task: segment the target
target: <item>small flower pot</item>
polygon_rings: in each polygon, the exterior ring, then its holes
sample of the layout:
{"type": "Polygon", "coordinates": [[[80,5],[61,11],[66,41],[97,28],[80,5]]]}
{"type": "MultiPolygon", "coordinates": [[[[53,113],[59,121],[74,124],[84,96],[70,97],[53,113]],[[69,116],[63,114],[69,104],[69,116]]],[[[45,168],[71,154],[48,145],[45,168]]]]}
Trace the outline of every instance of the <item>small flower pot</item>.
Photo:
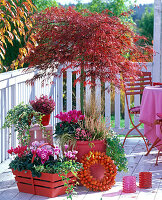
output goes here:
{"type": "Polygon", "coordinates": [[[50,125],[49,124],[50,120],[50,116],[52,115],[49,114],[47,115],[46,115],[42,117],[42,122],[40,123],[44,126],[50,125]]]}
{"type": "MultiPolygon", "coordinates": [[[[61,195],[65,194],[67,188],[64,185],[64,181],[62,181],[62,178],[58,176],[58,174],[41,173],[41,177],[32,177],[31,171],[27,170],[24,170],[20,172],[16,170],[14,172],[13,168],[12,171],[15,176],[15,180],[17,181],[17,185],[19,190],[19,192],[29,193],[31,194],[43,196],[52,198],[61,195]]],[[[75,176],[70,172],[71,173],[68,173],[67,177],[70,178],[69,183],[71,184],[75,184],[76,180],[75,176]]]]}

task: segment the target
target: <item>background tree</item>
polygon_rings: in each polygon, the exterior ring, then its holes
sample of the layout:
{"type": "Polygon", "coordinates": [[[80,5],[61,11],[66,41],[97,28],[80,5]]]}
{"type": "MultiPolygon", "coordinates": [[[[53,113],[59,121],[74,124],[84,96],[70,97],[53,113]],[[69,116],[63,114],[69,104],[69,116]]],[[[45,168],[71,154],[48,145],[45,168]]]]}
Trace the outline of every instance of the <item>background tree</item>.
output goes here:
{"type": "Polygon", "coordinates": [[[133,6],[135,5],[131,5],[131,9],[135,12],[132,14],[133,21],[137,24],[138,27],[138,22],[141,20],[142,16],[144,13],[147,7],[149,9],[154,7],[154,4],[142,4],[144,5],[140,4],[137,6],[138,5],[133,6]]]}
{"type": "Polygon", "coordinates": [[[153,39],[153,34],[154,18],[154,8],[146,8],[146,9],[143,15],[142,16],[141,20],[139,22],[139,30],[140,34],[146,36],[148,38],[148,42],[151,46],[153,39]]]}
{"type": "Polygon", "coordinates": [[[30,36],[31,41],[30,41],[26,44],[28,38],[31,33],[30,31],[33,24],[33,15],[37,10],[39,11],[48,7],[54,6],[58,6],[58,5],[55,0],[43,1],[45,0],[7,0],[1,0],[0,5],[0,15],[1,13],[0,24],[0,72],[8,71],[11,70],[16,69],[20,67],[25,67],[28,65],[23,65],[23,62],[20,66],[19,62],[22,57],[26,55],[27,51],[26,46],[30,46],[31,42],[35,42],[34,35],[33,33],[31,38],[30,36]]]}
{"type": "Polygon", "coordinates": [[[84,81],[84,85],[89,84],[94,84],[86,79],[90,77],[93,79],[99,78],[102,82],[110,82],[117,86],[120,86],[121,80],[119,73],[126,77],[134,76],[142,68],[136,63],[140,61],[147,61],[150,56],[151,47],[147,46],[140,47],[136,45],[138,40],[141,39],[146,40],[142,37],[133,32],[128,23],[124,23],[118,18],[114,16],[110,17],[106,11],[100,14],[87,11],[82,11],[85,13],[80,13],[69,7],[66,9],[61,7],[59,8],[55,8],[47,9],[43,12],[37,15],[36,19],[36,26],[34,27],[37,31],[35,38],[37,39],[38,45],[32,48],[29,54],[26,58],[25,61],[30,63],[29,68],[35,66],[34,68],[41,71],[29,81],[32,82],[39,78],[48,79],[52,76],[56,76],[59,65],[64,65],[63,71],[73,67],[76,68],[78,73],[80,73],[80,77],[75,81],[84,81]]]}
{"type": "MultiPolygon", "coordinates": [[[[30,34],[30,31],[33,24],[33,18],[32,14],[36,8],[32,3],[31,0],[1,0],[0,3],[0,67],[1,72],[9,70],[10,68],[13,69],[18,67],[19,60],[24,56],[26,55],[26,51],[23,47],[26,40],[30,34]]],[[[35,41],[32,34],[28,42],[36,42],[35,41]]]]}
{"type": "Polygon", "coordinates": [[[111,14],[116,16],[120,16],[121,14],[122,13],[128,11],[129,7],[130,9],[131,1],[123,0],[109,0],[105,1],[101,0],[93,0],[89,3],[85,3],[87,4],[81,3],[81,1],[78,1],[77,5],[76,3],[76,9],[77,11],[81,11],[83,9],[87,9],[91,12],[95,12],[100,13],[104,10],[107,9],[111,11],[112,12],[111,14]]]}
{"type": "Polygon", "coordinates": [[[58,3],[54,0],[32,0],[32,1],[35,5],[37,7],[37,11],[39,12],[49,7],[49,8],[52,7],[57,7],[58,5],[58,3]]]}

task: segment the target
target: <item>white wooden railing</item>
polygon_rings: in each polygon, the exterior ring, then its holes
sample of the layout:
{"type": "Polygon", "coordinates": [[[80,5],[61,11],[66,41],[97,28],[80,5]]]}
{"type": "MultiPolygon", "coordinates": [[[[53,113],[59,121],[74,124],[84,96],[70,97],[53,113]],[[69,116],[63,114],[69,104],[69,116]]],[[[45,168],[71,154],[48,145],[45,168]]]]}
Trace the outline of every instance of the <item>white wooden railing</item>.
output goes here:
{"type": "MultiPolygon", "coordinates": [[[[52,97],[56,103],[56,107],[54,111],[51,116],[51,120],[50,122],[54,127],[57,121],[57,120],[54,116],[63,110],[63,75],[58,78],[53,78],[53,84],[48,84],[41,88],[41,80],[36,81],[34,86],[30,86],[26,85],[25,81],[33,76],[35,72],[22,73],[22,69],[14,71],[0,74],[0,126],[1,128],[5,120],[5,117],[9,109],[10,109],[22,102],[27,103],[31,100],[35,98],[35,96],[39,97],[42,94],[47,95],[52,97]]],[[[11,129],[4,129],[0,128],[0,163],[7,159],[9,156],[7,150],[12,146],[16,146],[17,141],[16,140],[16,135],[13,128],[11,129]]],[[[115,99],[115,131],[120,134],[125,134],[128,130],[130,125],[127,110],[125,107],[125,128],[123,129],[120,128],[120,112],[121,114],[120,105],[121,105],[120,98],[120,92],[116,88],[115,99]]],[[[67,72],[66,81],[66,100],[67,98],[66,109],[67,111],[72,109],[72,89],[73,85],[72,78],[72,70],[69,69],[67,72]]],[[[105,94],[105,117],[107,126],[110,126],[111,116],[111,94],[106,89],[105,94]]],[[[96,80],[97,85],[96,86],[95,91],[96,100],[99,106],[101,105],[101,88],[100,81],[96,80]]],[[[79,110],[80,108],[80,85],[78,82],[75,87],[76,91],[76,109],[79,110]]],[[[86,101],[90,98],[91,89],[87,84],[86,89],[86,101]]],[[[139,97],[136,97],[134,104],[139,106],[139,97]]],[[[148,71],[152,71],[152,63],[148,63],[148,71]]],[[[138,117],[135,117],[135,122],[138,123],[138,117]]],[[[105,83],[105,89],[109,84],[110,83],[105,83]]]]}

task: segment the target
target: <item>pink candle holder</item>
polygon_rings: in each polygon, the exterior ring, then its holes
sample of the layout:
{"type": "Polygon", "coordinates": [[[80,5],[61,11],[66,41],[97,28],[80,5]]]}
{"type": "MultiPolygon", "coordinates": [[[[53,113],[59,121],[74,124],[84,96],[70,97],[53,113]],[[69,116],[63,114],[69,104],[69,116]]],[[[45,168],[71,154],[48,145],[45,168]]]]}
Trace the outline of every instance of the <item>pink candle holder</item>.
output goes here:
{"type": "Polygon", "coordinates": [[[150,172],[140,172],[139,175],[139,188],[151,188],[152,186],[152,173],[150,172]]]}
{"type": "Polygon", "coordinates": [[[128,193],[135,193],[136,191],[136,177],[134,176],[124,176],[123,179],[123,192],[128,193]]]}

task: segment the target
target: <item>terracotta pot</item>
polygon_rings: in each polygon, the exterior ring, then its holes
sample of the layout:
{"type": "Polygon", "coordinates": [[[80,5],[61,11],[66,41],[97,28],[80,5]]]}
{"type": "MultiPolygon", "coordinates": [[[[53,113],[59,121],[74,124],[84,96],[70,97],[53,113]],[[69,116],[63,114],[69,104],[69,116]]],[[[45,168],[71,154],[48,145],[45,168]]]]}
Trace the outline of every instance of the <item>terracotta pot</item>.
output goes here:
{"type": "Polygon", "coordinates": [[[82,156],[85,154],[86,154],[90,151],[95,151],[106,152],[106,141],[104,140],[96,140],[92,141],[77,141],[76,144],[75,148],[78,152],[77,156],[77,160],[80,161],[82,156]]]}
{"type": "Polygon", "coordinates": [[[40,123],[44,126],[50,125],[49,124],[50,120],[50,116],[52,115],[49,114],[47,115],[46,115],[42,117],[42,122],[40,123]]]}
{"type": "MultiPolygon", "coordinates": [[[[78,152],[77,157],[77,161],[81,161],[82,156],[88,153],[90,152],[88,151],[95,151],[106,152],[106,145],[107,145],[105,140],[96,140],[92,141],[77,141],[75,148],[78,152]]],[[[91,166],[90,171],[91,175],[97,179],[102,179],[104,175],[105,169],[99,164],[95,164],[91,166]]]]}
{"type": "MultiPolygon", "coordinates": [[[[15,176],[15,180],[17,181],[17,185],[19,190],[19,192],[29,193],[31,194],[43,196],[52,198],[66,193],[66,186],[65,188],[64,183],[61,178],[61,177],[58,176],[58,174],[41,173],[41,177],[32,177],[31,171],[27,170],[24,170],[20,172],[16,170],[14,172],[13,168],[12,171],[15,176]]],[[[70,183],[73,184],[76,182],[76,178],[75,177],[72,173],[68,173],[68,178],[70,178],[70,183]]]]}

